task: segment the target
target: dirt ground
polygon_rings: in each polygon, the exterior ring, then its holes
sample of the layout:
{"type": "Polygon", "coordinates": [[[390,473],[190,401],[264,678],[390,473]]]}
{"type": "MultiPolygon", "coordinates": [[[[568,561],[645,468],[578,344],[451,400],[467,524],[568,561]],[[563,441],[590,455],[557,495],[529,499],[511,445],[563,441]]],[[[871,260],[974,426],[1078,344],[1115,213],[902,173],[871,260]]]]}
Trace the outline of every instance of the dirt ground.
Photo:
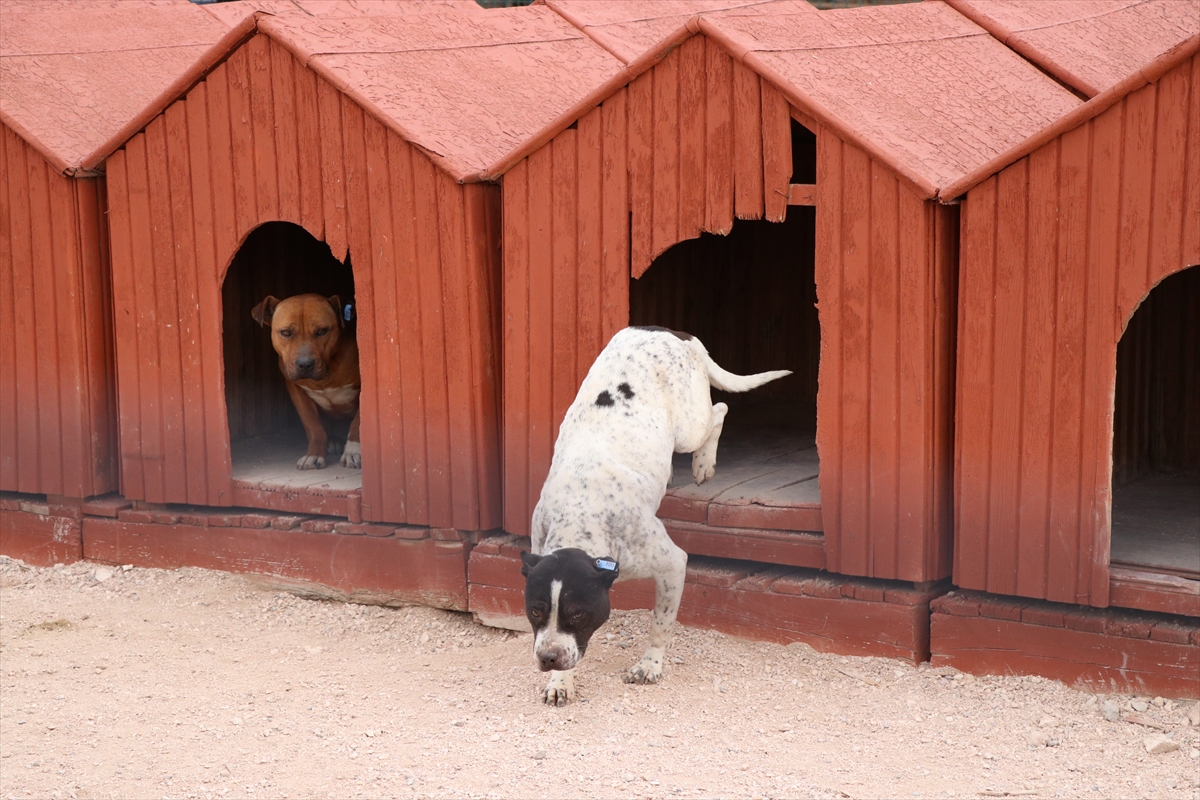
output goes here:
{"type": "Polygon", "coordinates": [[[581,700],[563,709],[544,707],[536,698],[545,678],[533,667],[530,636],[481,627],[468,615],[421,608],[381,608],[305,599],[242,577],[200,570],[114,569],[87,563],[37,570],[0,557],[0,797],[11,798],[681,797],[947,797],[1200,798],[1200,729],[1187,723],[1193,703],[1090,694],[1037,678],[973,676],[883,659],[831,657],[801,645],[781,646],[743,641],[709,631],[679,629],[663,684],[629,687],[619,677],[645,646],[646,612],[619,613],[599,632],[576,678],[581,700]],[[1102,716],[1111,699],[1127,714],[1134,702],[1182,748],[1150,755],[1144,741],[1158,730],[1102,716]]]}

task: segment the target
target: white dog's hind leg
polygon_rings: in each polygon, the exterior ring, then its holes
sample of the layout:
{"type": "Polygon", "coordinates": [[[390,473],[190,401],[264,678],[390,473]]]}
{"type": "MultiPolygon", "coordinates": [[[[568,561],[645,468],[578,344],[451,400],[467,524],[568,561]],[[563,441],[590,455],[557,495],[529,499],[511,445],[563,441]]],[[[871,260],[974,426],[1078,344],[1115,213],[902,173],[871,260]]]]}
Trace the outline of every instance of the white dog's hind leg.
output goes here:
{"type": "Polygon", "coordinates": [[[656,601],[651,620],[649,645],[640,662],[632,667],[622,678],[627,683],[647,684],[658,682],[662,676],[666,652],[671,640],[672,628],[678,612],[685,584],[687,556],[685,552],[670,541],[662,524],[656,520],[669,550],[663,554],[662,562],[655,573],[656,587],[656,601]]]}
{"type": "Polygon", "coordinates": [[[560,707],[565,705],[574,699],[573,669],[564,671],[551,670],[551,677],[544,692],[544,700],[546,704],[560,707]]]}
{"type": "Polygon", "coordinates": [[[694,451],[692,467],[694,480],[697,485],[703,484],[715,474],[716,457],[718,442],[723,429],[723,422],[728,410],[726,403],[717,403],[712,408],[712,417],[708,433],[699,448],[694,451]]]}

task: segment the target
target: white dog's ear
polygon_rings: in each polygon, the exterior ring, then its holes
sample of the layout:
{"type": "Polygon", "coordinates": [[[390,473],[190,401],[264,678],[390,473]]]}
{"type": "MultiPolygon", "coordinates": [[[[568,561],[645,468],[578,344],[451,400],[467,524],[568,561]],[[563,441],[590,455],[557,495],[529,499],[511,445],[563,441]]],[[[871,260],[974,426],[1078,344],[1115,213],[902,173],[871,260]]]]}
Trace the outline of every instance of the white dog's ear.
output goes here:
{"type": "Polygon", "coordinates": [[[522,561],[521,574],[527,578],[529,571],[541,561],[542,556],[536,555],[526,551],[521,551],[520,556],[522,561]]]}
{"type": "Polygon", "coordinates": [[[612,585],[619,576],[619,565],[617,561],[610,557],[603,557],[595,560],[594,565],[596,570],[600,577],[602,583],[607,587],[611,587],[612,585]]]}
{"type": "Polygon", "coordinates": [[[254,320],[261,326],[269,326],[276,308],[281,301],[273,296],[268,296],[252,309],[251,313],[254,320]]]}

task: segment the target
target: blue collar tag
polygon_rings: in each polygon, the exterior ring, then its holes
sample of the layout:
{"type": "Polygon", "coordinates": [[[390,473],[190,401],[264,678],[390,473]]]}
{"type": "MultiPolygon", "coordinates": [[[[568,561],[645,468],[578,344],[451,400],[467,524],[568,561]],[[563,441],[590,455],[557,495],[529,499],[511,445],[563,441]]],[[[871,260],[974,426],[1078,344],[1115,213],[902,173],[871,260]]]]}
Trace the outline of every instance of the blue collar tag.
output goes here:
{"type": "Polygon", "coordinates": [[[597,559],[595,562],[595,568],[608,571],[617,571],[617,564],[615,561],[604,559],[597,559]]]}

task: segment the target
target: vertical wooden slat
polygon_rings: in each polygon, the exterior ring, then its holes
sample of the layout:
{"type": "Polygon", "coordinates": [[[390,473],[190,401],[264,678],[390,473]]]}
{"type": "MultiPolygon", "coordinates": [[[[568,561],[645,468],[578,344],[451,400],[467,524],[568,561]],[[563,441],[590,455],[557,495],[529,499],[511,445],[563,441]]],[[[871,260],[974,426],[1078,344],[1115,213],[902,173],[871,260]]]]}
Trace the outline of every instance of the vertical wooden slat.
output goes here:
{"type": "Polygon", "coordinates": [[[943,266],[934,261],[935,237],[932,205],[902,183],[896,182],[897,219],[895,320],[898,327],[895,368],[897,429],[894,462],[896,485],[895,541],[890,546],[880,542],[877,551],[885,551],[887,558],[875,557],[876,574],[890,574],[880,570],[883,563],[894,563],[891,575],[900,579],[918,581],[931,579],[936,573],[930,555],[939,546],[938,537],[950,531],[938,527],[930,504],[934,503],[940,466],[932,451],[936,442],[938,379],[935,369],[935,270],[943,266]]]}
{"type": "Polygon", "coordinates": [[[576,343],[578,326],[577,311],[577,221],[576,206],[578,198],[576,130],[566,130],[554,139],[551,149],[552,160],[551,197],[552,214],[550,235],[552,280],[552,344],[551,367],[553,438],[557,438],[558,426],[577,390],[576,343]]]}
{"type": "Polygon", "coordinates": [[[136,326],[136,299],[131,216],[131,196],[128,190],[127,148],[115,153],[106,160],[106,183],[109,194],[109,225],[113,272],[114,340],[117,357],[115,361],[118,393],[118,443],[121,466],[120,488],[125,497],[139,500],[145,496],[144,477],[140,455],[141,395],[138,368],[140,361],[138,333],[136,326]]]}
{"type": "Polygon", "coordinates": [[[1060,154],[1058,206],[1059,212],[1057,297],[1054,346],[1054,399],[1052,442],[1050,530],[1056,533],[1050,537],[1047,558],[1047,599],[1063,602],[1077,602],[1076,579],[1081,520],[1079,502],[1081,487],[1082,456],[1081,419],[1084,394],[1083,377],[1084,304],[1080,300],[1086,291],[1088,263],[1087,246],[1088,209],[1087,201],[1090,179],[1090,137],[1091,123],[1063,135],[1060,154]]]}
{"type": "Polygon", "coordinates": [[[1021,412],[1019,489],[1020,505],[1017,511],[1017,570],[1014,592],[1023,596],[1042,597],[1046,588],[1047,530],[1051,450],[1049,435],[1054,402],[1053,391],[1054,355],[1052,339],[1056,285],[1058,178],[1059,170],[1057,141],[1038,149],[1029,157],[1027,193],[1028,215],[1027,248],[1024,254],[1026,275],[1024,298],[1024,360],[1021,373],[1021,412]]]}
{"type": "Polygon", "coordinates": [[[199,313],[199,288],[197,272],[197,243],[193,225],[197,216],[192,203],[191,167],[188,140],[188,101],[174,103],[165,111],[165,163],[171,194],[173,258],[166,262],[174,274],[178,303],[178,336],[181,365],[182,413],[181,417],[187,502],[204,503],[208,502],[207,443],[203,357],[204,344],[209,338],[209,331],[204,330],[199,313]]]}
{"type": "Polygon", "coordinates": [[[958,396],[956,429],[957,459],[954,577],[957,584],[965,588],[986,589],[990,538],[989,519],[992,412],[991,376],[994,316],[995,230],[997,180],[993,177],[972,189],[967,198],[962,214],[963,233],[959,298],[961,319],[959,341],[958,396]]]}
{"type": "MultiPolygon", "coordinates": [[[[290,53],[280,44],[270,40],[270,66],[275,158],[278,183],[278,205],[277,218],[303,224],[303,218],[301,212],[300,165],[297,104],[293,71],[294,60],[290,53]]],[[[312,140],[305,140],[307,150],[312,140]]]]}
{"type": "Polygon", "coordinates": [[[841,349],[841,466],[839,570],[851,574],[869,574],[870,474],[871,453],[870,402],[871,311],[870,307],[871,187],[871,162],[863,152],[848,145],[843,145],[842,163],[841,266],[841,349]]]}
{"type": "Polygon", "coordinates": [[[706,178],[707,170],[705,149],[707,84],[706,79],[705,36],[693,36],[679,47],[679,115],[678,119],[680,148],[679,167],[679,215],[678,226],[680,239],[697,237],[706,225],[706,178]]]}
{"type": "MultiPolygon", "coordinates": [[[[630,266],[630,211],[627,142],[627,92],[622,88],[602,105],[603,140],[602,209],[602,320],[601,349],[614,334],[628,323],[628,298],[630,266]]],[[[506,235],[504,242],[507,248],[509,240],[506,235]]]]}
{"type": "Polygon", "coordinates": [[[113,362],[111,270],[109,263],[108,222],[103,178],[72,180],[79,231],[80,264],[82,270],[80,307],[86,394],[86,432],[89,437],[87,475],[84,483],[73,489],[64,486],[64,493],[80,497],[105,493],[117,488],[114,465],[115,425],[115,366],[113,362]]]}
{"type": "Polygon", "coordinates": [[[761,96],[763,185],[764,189],[764,218],[774,222],[782,222],[786,214],[792,168],[790,108],[786,98],[763,78],[760,82],[761,96]]]}
{"type": "Polygon", "coordinates": [[[442,264],[443,308],[442,313],[445,323],[446,363],[461,366],[447,370],[447,395],[449,423],[452,485],[452,526],[461,530],[479,530],[478,500],[476,435],[472,405],[472,376],[468,367],[471,363],[469,338],[480,333],[465,326],[469,319],[466,280],[466,230],[463,205],[463,189],[448,175],[440,171],[437,176],[437,195],[439,227],[441,238],[439,250],[442,264]]]}
{"type": "Polygon", "coordinates": [[[649,267],[653,254],[654,204],[653,167],[655,155],[654,126],[654,70],[649,70],[633,81],[627,90],[629,185],[631,212],[631,274],[637,278],[649,267]]]}
{"type": "Polygon", "coordinates": [[[34,387],[32,413],[25,417],[32,424],[38,467],[32,478],[31,488],[47,483],[57,486],[61,483],[62,466],[60,453],[56,442],[59,427],[58,352],[56,332],[58,312],[55,296],[56,283],[49,181],[53,178],[45,161],[30,153],[26,161],[28,194],[27,199],[30,210],[31,268],[30,293],[22,322],[27,322],[33,334],[31,353],[35,354],[31,365],[34,387]]]}
{"type": "Polygon", "coordinates": [[[52,487],[62,494],[74,494],[88,482],[89,463],[91,459],[91,433],[82,412],[87,403],[86,365],[84,361],[85,323],[82,314],[82,268],[79,237],[80,230],[73,179],[50,173],[48,185],[53,239],[44,245],[54,251],[54,301],[57,319],[54,334],[57,354],[56,379],[58,386],[58,427],[50,446],[60,462],[58,482],[46,484],[48,492],[52,487]]]}
{"type": "Polygon", "coordinates": [[[675,49],[654,68],[653,105],[653,212],[652,237],[650,259],[656,257],[680,240],[679,223],[680,172],[679,85],[679,50],[675,49]]]}
{"type": "Polygon", "coordinates": [[[441,304],[442,272],[438,233],[441,222],[438,215],[437,192],[438,171],[427,157],[413,153],[413,164],[418,276],[420,291],[425,397],[425,423],[426,427],[429,517],[427,524],[438,527],[451,527],[453,523],[450,439],[447,396],[444,311],[441,304]]]}
{"type": "Polygon", "coordinates": [[[814,269],[820,328],[823,333],[820,337],[817,428],[816,441],[821,464],[818,480],[822,501],[822,516],[827,564],[831,571],[838,571],[842,562],[842,503],[843,433],[842,395],[843,340],[841,336],[825,334],[843,329],[842,283],[843,272],[841,260],[844,249],[842,220],[843,170],[842,158],[844,147],[840,139],[821,130],[817,136],[817,191],[820,213],[816,214],[815,227],[814,269]]]}
{"type": "Polygon", "coordinates": [[[1184,106],[1188,121],[1185,156],[1186,171],[1183,184],[1184,189],[1182,217],[1185,222],[1183,227],[1181,248],[1183,252],[1182,262],[1191,265],[1200,264],[1200,224],[1194,223],[1200,216],[1200,121],[1200,67],[1200,55],[1194,55],[1188,63],[1176,69],[1189,73],[1189,91],[1184,106]]]}
{"type": "Polygon", "coordinates": [[[936,363],[935,372],[935,397],[933,407],[933,485],[935,489],[933,534],[938,541],[930,551],[930,560],[925,574],[932,580],[952,575],[954,537],[956,454],[955,444],[956,360],[958,349],[958,278],[960,270],[961,207],[936,204],[934,208],[936,246],[935,259],[934,299],[935,305],[933,340],[936,363]]]}
{"type": "Polygon", "coordinates": [[[1126,131],[1121,107],[1128,104],[1128,99],[1095,119],[1092,158],[1093,170],[1089,214],[1090,233],[1088,247],[1087,313],[1084,373],[1085,399],[1081,421],[1084,467],[1082,474],[1084,490],[1080,499],[1080,515],[1087,521],[1081,530],[1077,567],[1077,602],[1097,602],[1107,605],[1109,536],[1109,506],[1111,483],[1111,402],[1115,368],[1113,315],[1117,288],[1120,206],[1112,200],[1121,197],[1120,172],[1110,167],[1119,164],[1126,131]]]}
{"type": "Polygon", "coordinates": [[[192,89],[186,104],[192,223],[194,234],[195,256],[193,263],[198,306],[200,366],[194,378],[201,383],[203,395],[202,408],[208,497],[202,502],[218,505],[228,501],[231,494],[229,483],[231,472],[228,423],[225,409],[222,349],[217,343],[222,339],[221,285],[223,264],[218,262],[217,235],[215,228],[214,180],[216,160],[211,160],[209,81],[205,81],[192,89]]]}
{"type": "Polygon", "coordinates": [[[163,465],[164,451],[161,415],[162,391],[161,361],[158,337],[157,283],[154,268],[154,254],[151,235],[151,203],[148,188],[146,134],[142,133],[126,144],[132,256],[131,271],[133,276],[130,298],[138,347],[137,377],[141,403],[137,448],[143,471],[143,496],[130,498],[159,502],[167,495],[163,465]]]}
{"type": "Polygon", "coordinates": [[[529,412],[529,402],[533,375],[528,368],[532,329],[528,310],[530,298],[529,274],[529,217],[527,181],[529,158],[517,163],[503,178],[503,335],[503,401],[504,457],[503,506],[504,529],[516,533],[528,533],[531,509],[529,505],[533,490],[529,483],[529,438],[532,422],[529,412]]]}
{"type": "Polygon", "coordinates": [[[388,144],[393,212],[393,238],[396,244],[396,293],[393,299],[398,319],[398,339],[400,363],[401,410],[404,446],[404,483],[407,521],[423,525],[429,518],[430,499],[429,456],[427,448],[425,369],[424,350],[422,346],[424,325],[417,241],[418,216],[413,162],[422,157],[414,154],[413,148],[394,134],[388,133],[388,144]]]}
{"type": "Polygon", "coordinates": [[[760,90],[758,74],[739,62],[733,64],[733,152],[735,216],[739,219],[761,219],[764,211],[760,90]]]}
{"type": "Polygon", "coordinates": [[[539,495],[552,458],[553,436],[557,422],[554,413],[553,383],[554,285],[552,239],[552,224],[553,159],[552,148],[544,148],[530,155],[528,162],[528,186],[529,210],[528,275],[529,297],[528,317],[529,339],[528,364],[529,397],[528,402],[529,423],[528,432],[529,494],[531,501],[539,495]]]}
{"type": "Polygon", "coordinates": [[[1134,308],[1152,284],[1150,257],[1152,225],[1151,217],[1155,160],[1156,86],[1152,84],[1131,93],[1124,101],[1125,113],[1123,146],[1119,154],[1120,196],[1118,249],[1116,271],[1117,290],[1110,336],[1114,342],[1119,338],[1126,321],[1117,311],[1123,308],[1134,308]]]}
{"type": "Polygon", "coordinates": [[[244,47],[249,63],[251,123],[253,130],[257,209],[257,219],[259,223],[279,218],[279,185],[276,158],[276,132],[271,67],[272,61],[270,40],[265,35],[257,35],[250,39],[244,47]]]}
{"type": "Polygon", "coordinates": [[[730,232],[734,218],[734,171],[733,82],[734,64],[732,58],[716,43],[706,40],[706,76],[707,90],[706,129],[706,231],[724,235],[730,232]]]}
{"type": "Polygon", "coordinates": [[[225,63],[210,72],[206,82],[209,153],[209,168],[211,179],[215,263],[218,270],[218,279],[222,280],[236,249],[240,242],[237,206],[237,189],[234,179],[234,147],[230,114],[228,68],[225,63]]]}
{"type": "Polygon", "coordinates": [[[7,380],[0,381],[0,489],[10,491],[17,490],[21,465],[18,459],[19,426],[17,389],[18,359],[16,344],[15,316],[16,312],[15,287],[19,265],[14,252],[14,239],[23,238],[27,241],[26,231],[20,229],[17,222],[20,207],[25,205],[19,198],[10,198],[10,193],[17,192],[22,182],[10,164],[24,144],[6,125],[0,124],[0,375],[13,376],[7,380]]]}
{"type": "MultiPolygon", "coordinates": [[[[1185,179],[1188,142],[1189,75],[1185,69],[1176,68],[1164,75],[1158,83],[1154,126],[1155,138],[1147,147],[1153,151],[1153,187],[1148,210],[1149,236],[1149,266],[1148,285],[1154,285],[1164,277],[1185,264],[1182,248],[1185,217],[1182,207],[1186,196],[1185,179]]],[[[1118,324],[1123,324],[1142,297],[1127,291],[1120,300],[1118,324]]],[[[1200,228],[1200,209],[1191,218],[1191,228],[1200,228]]],[[[1125,170],[1136,169],[1135,165],[1125,164],[1125,170]]],[[[1193,119],[1191,125],[1200,125],[1193,119]]]]}
{"type": "Polygon", "coordinates": [[[321,171],[325,240],[335,258],[344,263],[348,247],[346,227],[346,209],[341,122],[341,105],[339,92],[322,79],[317,78],[317,87],[321,171]]]}
{"type": "Polygon", "coordinates": [[[372,239],[370,251],[363,255],[371,274],[374,337],[370,342],[360,335],[358,342],[359,350],[373,349],[375,413],[369,417],[360,413],[360,433],[364,441],[369,437],[374,439],[375,464],[363,470],[363,498],[381,498],[392,519],[408,519],[405,491],[387,491],[386,487],[404,485],[406,473],[402,394],[400,311],[396,304],[399,265],[395,256],[396,240],[392,227],[394,218],[392,203],[388,144],[389,132],[377,121],[368,117],[365,121],[366,171],[372,239]]]}
{"type": "Polygon", "coordinates": [[[228,124],[232,150],[232,178],[235,199],[234,208],[238,235],[235,240],[239,242],[259,224],[257,191],[259,182],[256,173],[255,150],[249,54],[246,49],[238,49],[226,62],[227,92],[222,94],[228,105],[228,124]]]}
{"type": "Polygon", "coordinates": [[[321,133],[317,86],[318,78],[312,71],[297,66],[293,69],[296,95],[295,109],[296,113],[295,120],[298,155],[298,178],[300,197],[300,222],[318,240],[325,240],[325,222],[323,202],[323,179],[320,152],[321,133]]]}
{"type": "Polygon", "coordinates": [[[163,451],[164,494],[159,498],[147,498],[157,502],[187,502],[187,457],[184,430],[183,378],[179,334],[180,317],[174,256],[175,242],[172,214],[174,203],[167,168],[166,125],[162,116],[147,125],[145,134],[151,234],[152,255],[158,326],[154,331],[158,338],[160,411],[163,451]]]}
{"type": "Polygon", "coordinates": [[[602,109],[597,107],[579,120],[577,140],[577,198],[576,209],[577,227],[575,235],[577,240],[577,307],[575,385],[581,384],[591,364],[600,351],[604,340],[602,326],[602,285],[604,277],[601,271],[602,247],[601,232],[603,197],[601,189],[601,175],[603,158],[602,129],[602,109]]]}

